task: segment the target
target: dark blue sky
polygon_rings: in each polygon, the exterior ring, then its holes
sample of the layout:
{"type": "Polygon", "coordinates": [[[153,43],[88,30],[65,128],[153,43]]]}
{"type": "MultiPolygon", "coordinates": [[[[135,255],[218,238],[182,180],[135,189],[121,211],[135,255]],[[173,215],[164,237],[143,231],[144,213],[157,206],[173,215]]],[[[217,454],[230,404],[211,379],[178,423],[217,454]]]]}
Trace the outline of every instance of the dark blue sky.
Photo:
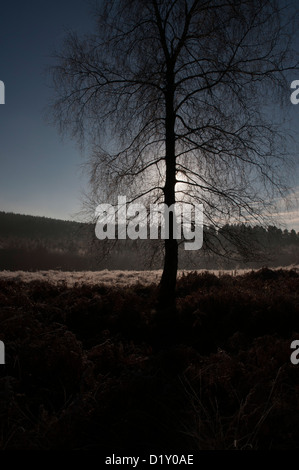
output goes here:
{"type": "Polygon", "coordinates": [[[47,125],[44,115],[44,111],[52,95],[52,90],[48,87],[45,72],[46,67],[51,63],[50,55],[61,43],[65,30],[70,29],[85,32],[92,24],[89,7],[84,0],[60,1],[14,0],[1,3],[0,34],[0,78],[5,84],[5,105],[0,105],[0,210],[68,219],[80,208],[80,193],[86,184],[80,169],[82,158],[75,144],[66,139],[62,141],[55,128],[47,125]]]}
{"type": "MultiPolygon", "coordinates": [[[[44,71],[51,63],[50,55],[55,48],[59,49],[66,30],[70,29],[81,32],[90,30],[93,24],[89,4],[84,0],[54,0],[50,2],[33,0],[14,0],[1,3],[0,32],[0,80],[4,81],[6,89],[6,104],[0,106],[0,210],[65,219],[70,219],[80,209],[82,189],[87,186],[86,177],[82,175],[81,165],[83,160],[75,143],[67,139],[61,140],[56,128],[49,126],[43,116],[44,110],[53,94],[51,89],[47,86],[47,81],[44,71]]],[[[290,104],[290,127],[299,134],[299,105],[295,106],[290,104]]],[[[295,211],[290,225],[299,230],[299,211],[295,211]]],[[[286,99],[289,99],[290,91],[286,89],[286,99]]],[[[295,74],[291,80],[299,79],[295,74]]],[[[274,96],[272,106],[276,106],[274,96]]],[[[274,112],[279,112],[277,107],[274,112]]]]}

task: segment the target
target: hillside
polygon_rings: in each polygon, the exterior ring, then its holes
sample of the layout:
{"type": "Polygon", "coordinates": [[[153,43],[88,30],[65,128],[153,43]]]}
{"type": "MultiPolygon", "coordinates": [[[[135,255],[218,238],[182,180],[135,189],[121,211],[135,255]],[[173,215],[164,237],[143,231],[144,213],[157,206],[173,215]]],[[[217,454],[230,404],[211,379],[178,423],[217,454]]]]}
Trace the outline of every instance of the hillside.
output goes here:
{"type": "Polygon", "coordinates": [[[80,223],[73,221],[65,221],[43,217],[0,212],[0,269],[14,270],[19,269],[27,270],[54,269],[80,270],[91,269],[92,265],[92,261],[89,254],[89,247],[92,231],[92,227],[88,224],[80,223]]]}
{"type": "MultiPolygon", "coordinates": [[[[159,240],[120,240],[100,241],[96,239],[94,225],[72,221],[63,221],[49,218],[0,212],[0,270],[23,271],[55,270],[70,271],[96,271],[101,269],[124,270],[134,270],[161,269],[162,263],[163,242],[159,240]]],[[[218,270],[231,269],[243,269],[258,268],[266,265],[271,267],[280,266],[287,266],[299,263],[299,234],[294,231],[282,230],[271,225],[266,229],[259,226],[254,227],[242,225],[226,225],[217,231],[212,227],[204,227],[203,248],[196,251],[185,251],[182,243],[179,248],[179,268],[187,270],[200,269],[218,270]]]]}

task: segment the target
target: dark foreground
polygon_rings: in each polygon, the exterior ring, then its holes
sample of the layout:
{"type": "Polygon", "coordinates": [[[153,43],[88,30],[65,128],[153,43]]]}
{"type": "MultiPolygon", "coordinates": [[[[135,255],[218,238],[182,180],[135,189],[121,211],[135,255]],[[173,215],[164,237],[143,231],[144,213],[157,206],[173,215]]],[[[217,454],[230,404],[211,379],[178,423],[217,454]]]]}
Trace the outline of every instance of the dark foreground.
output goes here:
{"type": "Polygon", "coordinates": [[[206,450],[230,450],[299,449],[299,366],[291,363],[291,342],[299,337],[299,274],[294,271],[273,271],[265,269],[240,277],[189,274],[178,281],[177,313],[169,322],[162,321],[155,311],[156,286],[137,286],[123,289],[97,285],[68,287],[62,283],[55,285],[43,282],[0,281],[0,338],[6,345],[6,365],[0,365],[0,449],[77,450],[110,450],[115,453],[133,449],[137,452],[176,452],[206,450]]]}

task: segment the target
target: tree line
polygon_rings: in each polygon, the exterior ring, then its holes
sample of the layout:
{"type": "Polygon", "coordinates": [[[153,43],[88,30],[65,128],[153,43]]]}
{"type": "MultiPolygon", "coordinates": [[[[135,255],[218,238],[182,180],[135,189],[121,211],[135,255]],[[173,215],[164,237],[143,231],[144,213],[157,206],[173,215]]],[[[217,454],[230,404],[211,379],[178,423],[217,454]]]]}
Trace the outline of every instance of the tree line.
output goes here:
{"type": "MultiPolygon", "coordinates": [[[[161,269],[163,265],[163,242],[159,240],[114,240],[108,250],[105,241],[98,240],[95,235],[94,224],[58,220],[48,218],[0,212],[0,270],[8,269],[13,270],[22,269],[27,270],[50,269],[75,270],[125,269],[161,269]]],[[[259,267],[263,265],[284,265],[297,264],[299,260],[299,233],[293,229],[289,230],[271,226],[265,227],[257,225],[253,226],[242,224],[227,224],[217,230],[212,226],[204,227],[203,245],[202,249],[189,253],[183,249],[183,244],[179,245],[180,256],[179,269],[234,269],[240,267],[259,267]]]]}

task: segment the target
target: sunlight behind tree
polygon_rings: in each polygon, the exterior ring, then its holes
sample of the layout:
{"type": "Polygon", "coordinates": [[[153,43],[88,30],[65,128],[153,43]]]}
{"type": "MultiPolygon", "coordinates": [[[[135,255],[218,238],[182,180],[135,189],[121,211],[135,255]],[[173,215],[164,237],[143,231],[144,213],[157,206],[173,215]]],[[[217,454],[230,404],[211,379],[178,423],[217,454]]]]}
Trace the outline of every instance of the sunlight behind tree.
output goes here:
{"type": "MultiPolygon", "coordinates": [[[[55,119],[62,131],[70,131],[82,145],[83,139],[91,146],[90,175],[92,199],[96,203],[112,201],[120,194],[126,194],[128,200],[157,201],[164,202],[169,206],[186,197],[195,204],[204,204],[206,225],[218,226],[232,219],[241,223],[251,220],[262,224],[273,211],[275,198],[284,196],[288,188],[287,169],[290,163],[286,135],[269,113],[269,104],[277,103],[288,88],[288,71],[297,70],[297,61],[290,47],[294,16],[292,10],[280,6],[280,2],[269,0],[212,1],[208,0],[116,0],[103,2],[95,14],[95,31],[80,39],[75,32],[68,35],[57,57],[57,63],[52,72],[57,95],[53,109],[55,119]]],[[[174,306],[176,280],[178,265],[178,244],[171,231],[169,239],[165,240],[164,268],[160,286],[160,305],[174,306]]]]}

